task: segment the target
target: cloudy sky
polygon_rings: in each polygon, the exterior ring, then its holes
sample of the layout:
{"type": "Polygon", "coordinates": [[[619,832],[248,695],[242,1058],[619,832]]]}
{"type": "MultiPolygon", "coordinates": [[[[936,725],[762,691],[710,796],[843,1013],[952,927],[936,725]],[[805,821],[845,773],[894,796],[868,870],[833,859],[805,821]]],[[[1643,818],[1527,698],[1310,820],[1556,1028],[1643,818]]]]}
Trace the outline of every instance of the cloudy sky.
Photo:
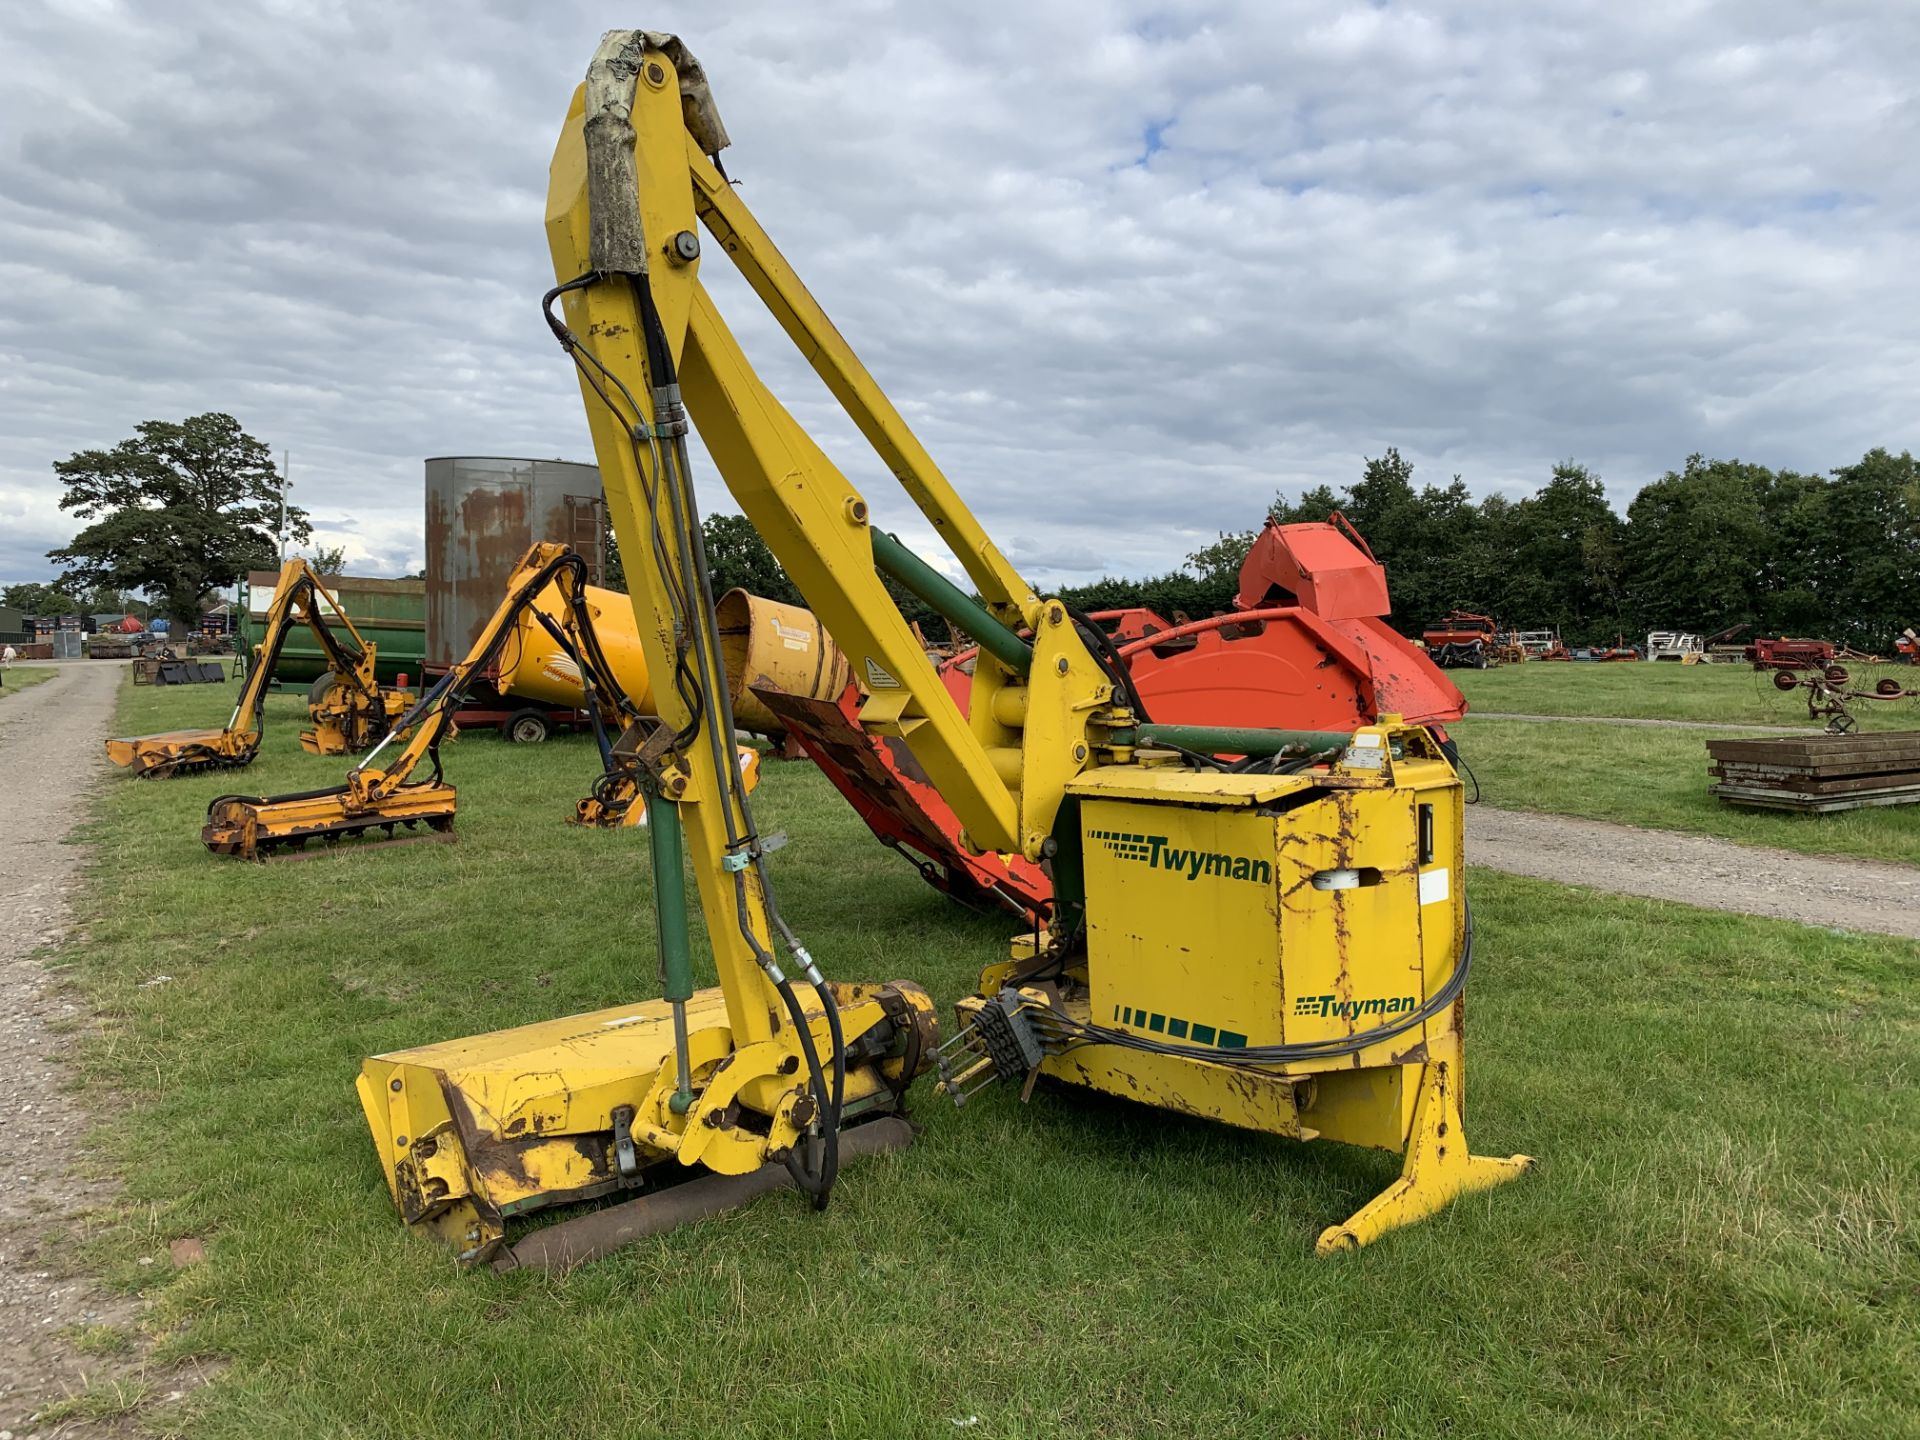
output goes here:
{"type": "MultiPolygon", "coordinates": [[[[139,421],[225,409],[292,462],[296,498],[363,573],[402,573],[422,564],[422,457],[463,453],[592,458],[577,389],[537,310],[549,273],[541,222],[547,162],[571,92],[605,26],[676,29],[705,64],[735,144],[725,160],[742,193],[1005,549],[1041,584],[1166,568],[1221,530],[1253,525],[1274,493],[1355,477],[1363,457],[1397,444],[1427,479],[1523,494],[1569,455],[1601,471],[1617,504],[1693,450],[1812,470],[1913,443],[1920,360],[1913,63],[1920,57],[1920,8],[1845,0],[1475,3],[1183,3],[578,5],[16,0],[0,22],[0,581],[50,578],[43,552],[73,533],[48,466],[74,450],[124,439],[139,421]]],[[[761,370],[868,494],[878,520],[911,539],[929,534],[787,344],[716,263],[707,275],[761,370]]]]}

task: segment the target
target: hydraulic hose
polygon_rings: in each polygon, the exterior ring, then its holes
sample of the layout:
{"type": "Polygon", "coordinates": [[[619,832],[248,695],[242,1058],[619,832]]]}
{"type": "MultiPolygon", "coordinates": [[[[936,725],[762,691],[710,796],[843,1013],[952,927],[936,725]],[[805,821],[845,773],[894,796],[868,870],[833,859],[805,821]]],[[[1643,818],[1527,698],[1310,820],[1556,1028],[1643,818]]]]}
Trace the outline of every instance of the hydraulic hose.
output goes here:
{"type": "MultiPolygon", "coordinates": [[[[692,581],[686,618],[699,688],[712,715],[705,728],[714,766],[730,792],[722,807],[730,852],[745,846],[746,860],[760,879],[762,902],[770,928],[782,936],[797,960],[801,960],[825,1010],[832,1047],[833,1084],[828,1087],[814,1038],[790,982],[780,971],[775,957],[754,932],[749,911],[744,869],[733,871],[738,931],[778,989],[797,1029],[797,1041],[807,1064],[819,1110],[823,1154],[819,1172],[809,1172],[803,1160],[788,1159],[796,1181],[813,1196],[816,1208],[824,1208],[837,1173],[839,1129],[844,1107],[845,1077],[844,1032],[836,1001],[804,948],[779,914],[770,877],[766,871],[733,736],[733,712],[719,661],[719,638],[713,624],[712,586],[701,536],[698,508],[685,467],[685,442],[680,425],[666,426],[666,442],[658,451],[683,574],[692,581]]],[[[664,408],[679,409],[677,376],[662,324],[645,276],[631,276],[654,386],[656,428],[664,408]]]]}
{"type": "Polygon", "coordinates": [[[827,1018],[832,1055],[832,1090],[827,1102],[822,1163],[822,1204],[838,1176],[840,1126],[843,1112],[846,1074],[846,1056],[843,1026],[836,999],[823,980],[811,981],[827,1018]]]}
{"type": "Polygon", "coordinates": [[[836,1003],[805,951],[779,914],[764,867],[732,733],[731,705],[718,664],[718,635],[713,633],[711,585],[699,536],[697,507],[684,471],[684,439],[676,423],[662,445],[659,422],[667,409],[679,421],[678,387],[672,354],[645,275],[629,275],[655,390],[654,427],[627,386],[582,344],[552,308],[561,295],[614,277],[590,272],[555,287],[544,295],[541,308],[550,328],[591,387],[628,433],[653,522],[649,538],[664,586],[682,624],[684,641],[675,654],[674,687],[688,707],[689,720],[674,742],[684,748],[705,727],[717,772],[731,792],[722,805],[730,853],[745,844],[748,861],[759,877],[768,920],[804,964],[824,1003],[834,1048],[833,1083],[829,1088],[805,1014],[773,955],[754,932],[749,915],[744,870],[733,870],[737,928],[787,1006],[822,1114],[823,1153],[820,1171],[810,1171],[798,1153],[790,1152],[787,1163],[797,1183],[823,1207],[838,1167],[838,1131],[844,1103],[844,1035],[836,1003]],[[660,486],[674,522],[681,572],[677,581],[661,524],[660,486]],[[655,458],[652,488],[639,450],[644,438],[655,458]],[[611,392],[621,395],[629,413],[622,413],[611,392]]]}
{"type": "MultiPolygon", "coordinates": [[[[1230,1050],[1157,1041],[1128,1032],[1069,1021],[1063,1022],[1075,1043],[1106,1044],[1177,1058],[1234,1066],[1251,1067],[1344,1057],[1405,1033],[1444,1013],[1463,992],[1472,964],[1474,928],[1470,904],[1463,907],[1463,941],[1459,959],[1447,981],[1419,1008],[1388,1024],[1330,1040],[1243,1048],[1230,1050]]],[[[1047,1010],[1046,1018],[1057,1023],[1065,1020],[1057,1011],[1047,1010]]]]}
{"type": "MultiPolygon", "coordinates": [[[[818,1173],[808,1169],[799,1146],[789,1149],[785,1163],[797,1185],[812,1198],[815,1209],[825,1209],[838,1163],[838,1125],[824,1130],[822,1164],[818,1173]]],[[[782,977],[775,985],[786,1007],[791,1021],[802,1038],[802,1051],[817,1104],[822,1110],[827,1105],[829,1093],[816,1046],[812,1043],[811,1030],[790,980],[782,977]]],[[[830,1024],[836,1043],[836,1065],[845,1063],[839,1044],[839,1024],[837,1011],[829,1007],[830,1024]]]]}

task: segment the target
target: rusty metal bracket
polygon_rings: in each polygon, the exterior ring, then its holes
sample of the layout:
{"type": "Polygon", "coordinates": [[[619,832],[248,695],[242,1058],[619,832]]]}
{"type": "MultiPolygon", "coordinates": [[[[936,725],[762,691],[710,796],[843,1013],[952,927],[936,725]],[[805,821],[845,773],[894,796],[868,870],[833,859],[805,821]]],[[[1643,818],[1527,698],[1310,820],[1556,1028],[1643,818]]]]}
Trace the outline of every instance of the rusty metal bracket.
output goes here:
{"type": "Polygon", "coordinates": [[[614,1109],[611,1116],[615,1152],[616,1166],[621,1176],[631,1179],[640,1173],[641,1167],[631,1130],[634,1113],[632,1106],[621,1106],[614,1109]]]}

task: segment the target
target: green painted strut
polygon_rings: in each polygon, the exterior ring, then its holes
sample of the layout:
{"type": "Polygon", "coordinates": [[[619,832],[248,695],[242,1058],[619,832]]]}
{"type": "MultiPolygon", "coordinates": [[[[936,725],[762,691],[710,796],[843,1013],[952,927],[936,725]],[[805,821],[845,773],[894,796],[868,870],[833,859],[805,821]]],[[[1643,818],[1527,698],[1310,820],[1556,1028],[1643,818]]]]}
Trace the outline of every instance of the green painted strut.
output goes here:
{"type": "Polygon", "coordinates": [[[1239,727],[1218,727],[1171,724],[1147,724],[1112,732],[1112,743],[1138,745],[1158,743],[1201,754],[1217,755],[1274,756],[1291,747],[1310,754],[1348,746],[1352,735],[1340,732],[1300,731],[1239,727]]]}
{"type": "Polygon", "coordinates": [[[684,870],[684,833],[676,805],[653,794],[645,796],[654,885],[658,946],[665,997],[673,1006],[678,1086],[669,1103],[674,1112],[682,1115],[693,1103],[685,1021],[685,1004],[694,994],[684,870]]]}
{"type": "Polygon", "coordinates": [[[998,620],[978,601],[968,595],[889,534],[875,527],[870,533],[876,566],[957,627],[975,639],[985,651],[1022,675],[1030,671],[1033,658],[1031,646],[998,620]]]}

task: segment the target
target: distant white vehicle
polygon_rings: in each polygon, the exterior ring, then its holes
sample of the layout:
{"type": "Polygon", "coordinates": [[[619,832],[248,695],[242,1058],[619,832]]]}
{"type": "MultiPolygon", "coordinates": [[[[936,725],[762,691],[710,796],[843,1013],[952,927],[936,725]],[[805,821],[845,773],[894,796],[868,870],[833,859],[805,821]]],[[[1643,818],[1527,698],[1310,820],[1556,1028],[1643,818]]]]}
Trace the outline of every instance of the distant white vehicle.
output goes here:
{"type": "Polygon", "coordinates": [[[1705,648],[1703,638],[1696,634],[1681,632],[1650,632],[1646,638],[1645,655],[1649,660],[1688,663],[1694,663],[1703,655],[1705,648]]]}

